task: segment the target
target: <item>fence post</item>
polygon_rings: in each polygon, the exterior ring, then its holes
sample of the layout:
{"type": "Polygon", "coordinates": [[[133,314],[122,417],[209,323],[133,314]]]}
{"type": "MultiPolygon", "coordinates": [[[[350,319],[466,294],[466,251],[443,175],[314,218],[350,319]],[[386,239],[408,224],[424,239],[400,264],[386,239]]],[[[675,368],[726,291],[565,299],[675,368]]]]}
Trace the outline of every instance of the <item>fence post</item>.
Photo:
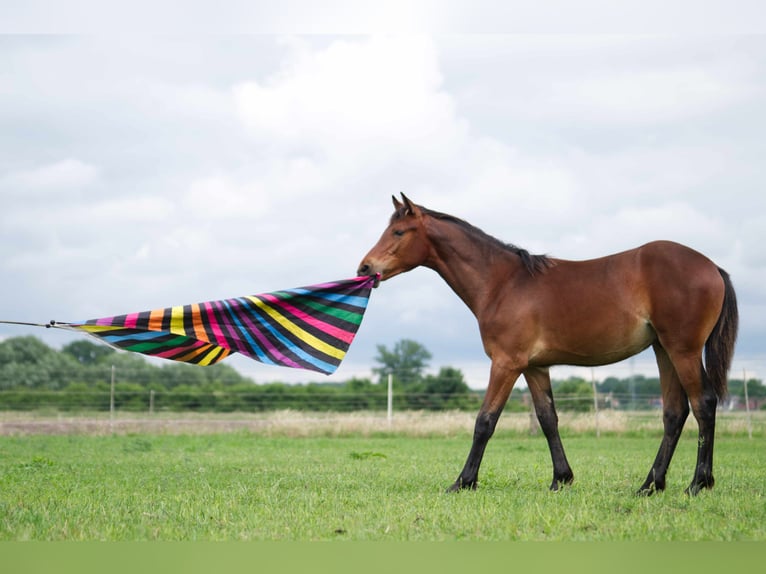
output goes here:
{"type": "Polygon", "coordinates": [[[594,402],[595,422],[596,435],[598,439],[600,437],[599,418],[598,400],[597,393],[597,388],[595,380],[594,371],[591,367],[591,378],[593,393],[594,402]]]}
{"type": "Polygon", "coordinates": [[[750,410],[749,401],[748,390],[748,386],[746,372],[743,368],[743,376],[744,396],[746,408],[746,414],[748,433],[749,439],[752,440],[752,427],[750,410]]]}
{"type": "Polygon", "coordinates": [[[152,389],[150,389],[149,406],[149,413],[151,416],[154,412],[154,401],[155,391],[152,389]]]}
{"type": "Polygon", "coordinates": [[[114,415],[115,407],[115,367],[113,364],[111,367],[111,374],[110,397],[110,432],[113,432],[114,415]]]}
{"type": "Polygon", "coordinates": [[[533,402],[530,399],[530,394],[527,392],[524,396],[524,404],[528,407],[529,423],[529,435],[536,435],[539,428],[539,424],[533,402]]]}
{"type": "Polygon", "coordinates": [[[387,417],[388,425],[391,426],[393,417],[393,402],[392,373],[390,372],[388,373],[387,388],[387,417]]]}

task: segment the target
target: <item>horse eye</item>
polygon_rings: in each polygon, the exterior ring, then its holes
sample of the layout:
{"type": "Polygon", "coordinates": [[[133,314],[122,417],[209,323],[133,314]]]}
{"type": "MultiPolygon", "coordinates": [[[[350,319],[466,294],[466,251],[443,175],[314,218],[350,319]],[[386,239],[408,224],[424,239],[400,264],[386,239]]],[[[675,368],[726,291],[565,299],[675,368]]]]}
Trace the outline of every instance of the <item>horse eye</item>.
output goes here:
{"type": "Polygon", "coordinates": [[[404,235],[405,231],[403,230],[394,230],[393,233],[395,236],[400,237],[404,235]]]}

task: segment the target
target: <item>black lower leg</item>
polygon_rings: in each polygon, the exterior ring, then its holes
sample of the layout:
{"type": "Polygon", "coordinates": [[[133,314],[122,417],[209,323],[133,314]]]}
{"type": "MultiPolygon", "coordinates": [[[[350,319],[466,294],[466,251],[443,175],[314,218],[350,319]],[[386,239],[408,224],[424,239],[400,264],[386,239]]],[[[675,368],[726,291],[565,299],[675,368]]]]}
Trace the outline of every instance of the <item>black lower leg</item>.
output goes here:
{"type": "Polygon", "coordinates": [[[693,480],[686,490],[687,494],[696,495],[700,490],[712,488],[715,482],[713,475],[713,457],[715,426],[715,419],[717,404],[717,397],[712,393],[708,393],[703,397],[695,411],[695,415],[699,424],[699,430],[697,460],[693,480]]]}
{"type": "Polygon", "coordinates": [[[547,440],[551,456],[553,468],[553,478],[550,487],[551,490],[557,490],[563,485],[570,484],[574,481],[574,476],[565,454],[558,429],[558,418],[554,406],[552,394],[550,392],[546,394],[546,400],[537,402],[535,406],[537,417],[544,434],[547,440]]]}
{"type": "Polygon", "coordinates": [[[485,449],[488,442],[494,432],[500,413],[484,413],[480,412],[476,419],[472,445],[467,460],[458,478],[448,490],[450,492],[462,489],[476,489],[478,481],[478,473],[485,449]]]}
{"type": "Polygon", "coordinates": [[[689,412],[688,404],[685,400],[680,411],[673,410],[666,408],[663,414],[664,434],[658,453],[645,481],[639,489],[638,494],[648,495],[665,489],[666,474],[689,412]]]}

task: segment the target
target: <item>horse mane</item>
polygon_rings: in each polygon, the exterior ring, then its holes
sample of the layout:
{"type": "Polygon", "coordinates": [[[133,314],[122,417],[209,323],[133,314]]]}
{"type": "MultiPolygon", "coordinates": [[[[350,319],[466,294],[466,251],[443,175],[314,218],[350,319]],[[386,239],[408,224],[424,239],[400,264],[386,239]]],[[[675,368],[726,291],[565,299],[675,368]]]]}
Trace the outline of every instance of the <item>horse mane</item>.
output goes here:
{"type": "MultiPolygon", "coordinates": [[[[526,250],[510,243],[503,242],[464,220],[457,217],[418,206],[424,215],[455,224],[477,240],[485,247],[494,247],[513,253],[519,257],[528,273],[532,275],[543,273],[555,264],[551,258],[543,254],[531,254],[526,250]]],[[[391,221],[404,217],[409,211],[404,205],[392,215],[391,221]]]]}

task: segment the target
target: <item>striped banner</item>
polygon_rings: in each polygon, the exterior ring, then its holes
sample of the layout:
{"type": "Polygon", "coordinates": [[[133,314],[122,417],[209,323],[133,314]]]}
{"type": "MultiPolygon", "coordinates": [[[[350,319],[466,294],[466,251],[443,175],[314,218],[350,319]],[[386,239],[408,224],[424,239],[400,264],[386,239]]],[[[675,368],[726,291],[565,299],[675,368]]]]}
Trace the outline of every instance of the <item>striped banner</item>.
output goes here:
{"type": "Polygon", "coordinates": [[[72,323],[52,322],[52,326],[86,332],[117,348],[172,360],[202,365],[214,364],[237,352],[266,364],[306,369],[328,374],[333,373],[341,363],[361,323],[376,277],[358,277],[357,278],[276,292],[167,308],[72,323]]]}

